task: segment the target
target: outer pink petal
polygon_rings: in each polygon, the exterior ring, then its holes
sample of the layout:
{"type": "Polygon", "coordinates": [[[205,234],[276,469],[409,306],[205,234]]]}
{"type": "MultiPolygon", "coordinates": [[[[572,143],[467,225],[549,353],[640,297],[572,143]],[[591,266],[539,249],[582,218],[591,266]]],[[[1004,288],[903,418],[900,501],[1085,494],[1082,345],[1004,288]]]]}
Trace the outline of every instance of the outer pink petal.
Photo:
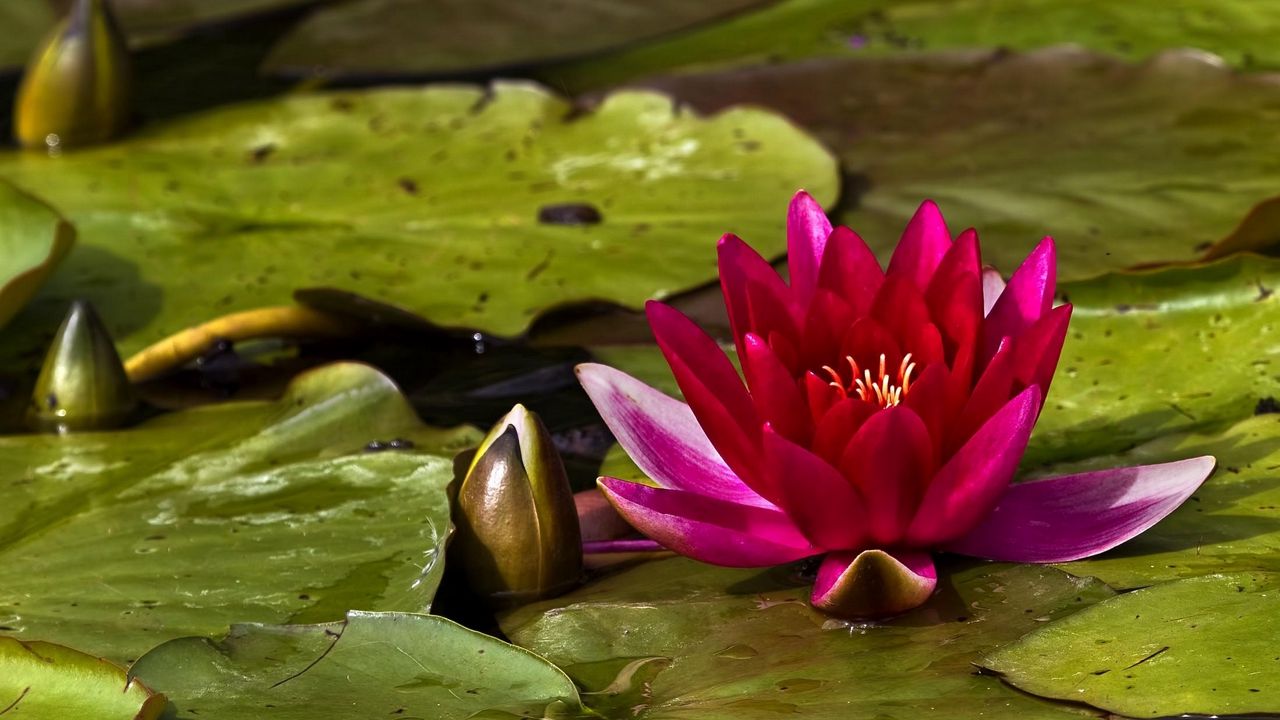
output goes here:
{"type": "Polygon", "coordinates": [[[1005,280],[997,269],[991,266],[984,266],[982,270],[983,310],[984,317],[989,314],[1006,286],[1005,280]]]}
{"type": "Polygon", "coordinates": [[[819,270],[827,240],[832,231],[832,227],[821,206],[806,192],[801,190],[793,198],[789,207],[787,220],[788,268],[792,288],[801,304],[807,303],[817,285],[819,270]]]}
{"type": "Polygon", "coordinates": [[[643,534],[671,550],[704,562],[733,567],[761,567],[789,562],[818,553],[783,512],[757,507],[739,505],[687,492],[657,488],[612,478],[599,478],[599,486],[625,520],[643,534]]]}
{"type": "Polygon", "coordinates": [[[614,436],[641,470],[659,486],[714,497],[738,504],[776,509],[773,505],[750,489],[721,459],[687,405],[614,368],[598,364],[583,364],[576,367],[579,380],[614,436]]]}
{"type": "Polygon", "coordinates": [[[1001,339],[1006,336],[1016,337],[1036,322],[1051,308],[1056,287],[1056,251],[1052,238],[1046,236],[1015,271],[986,318],[984,327],[985,349],[984,360],[993,354],[1001,339]]]}
{"type": "Polygon", "coordinates": [[[810,598],[814,606],[833,615],[852,618],[879,618],[906,612],[924,603],[932,595],[937,583],[936,570],[928,553],[908,550],[888,551],[873,549],[860,552],[832,553],[824,557],[810,598]]]}
{"type": "Polygon", "coordinates": [[[648,302],[646,311],[656,339],[690,408],[712,444],[729,467],[753,489],[768,499],[776,501],[776,494],[769,491],[772,482],[759,472],[759,445],[760,423],[753,404],[736,370],[716,343],[681,312],[660,303],[648,302]]]}
{"type": "Polygon", "coordinates": [[[1009,486],[994,510],[973,530],[946,548],[950,551],[1002,561],[1044,563],[1077,560],[1111,549],[1151,527],[1183,503],[1211,474],[1216,460],[1209,455],[1163,464],[1121,468],[1056,477],[1009,486]]]}
{"type": "Polygon", "coordinates": [[[919,208],[908,224],[896,249],[891,258],[887,271],[887,275],[901,275],[913,281],[921,292],[928,288],[934,272],[951,245],[952,238],[939,209],[933,201],[927,199],[919,208]]]}
{"type": "Polygon", "coordinates": [[[766,460],[772,473],[785,478],[780,484],[782,508],[813,544],[825,549],[846,549],[860,546],[866,539],[866,509],[863,500],[846,478],[824,460],[776,433],[766,426],[763,439],[766,460]]]}
{"type": "Polygon", "coordinates": [[[914,547],[931,547],[951,542],[965,535],[988,515],[1010,483],[1025,450],[1040,407],[1039,387],[1031,386],[1011,400],[986,422],[936,473],[907,532],[907,545],[914,547]]]}

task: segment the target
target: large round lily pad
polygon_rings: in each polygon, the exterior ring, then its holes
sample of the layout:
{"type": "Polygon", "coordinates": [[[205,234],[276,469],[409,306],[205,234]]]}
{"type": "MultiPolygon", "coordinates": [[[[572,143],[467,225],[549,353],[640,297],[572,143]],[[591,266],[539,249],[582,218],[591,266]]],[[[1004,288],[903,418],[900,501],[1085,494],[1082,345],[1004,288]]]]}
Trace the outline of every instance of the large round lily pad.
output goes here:
{"type": "Polygon", "coordinates": [[[253,720],[267,716],[281,720],[363,720],[374,718],[461,720],[489,710],[499,714],[485,717],[531,718],[557,717],[580,706],[576,687],[562,671],[534,654],[439,617],[415,614],[350,612],[345,621],[322,625],[239,625],[217,643],[203,638],[179,638],[151,650],[134,664],[130,674],[168,693],[178,720],[214,717],[224,720],[253,720]]]}
{"type": "Polygon", "coordinates": [[[760,238],[764,253],[783,252],[785,203],[797,187],[806,186],[825,202],[835,198],[835,165],[824,149],[784,119],[762,110],[732,110],[707,119],[674,109],[669,98],[650,93],[619,93],[585,116],[571,117],[568,103],[533,85],[501,84],[490,91],[462,86],[384,90],[297,97],[223,109],[146,131],[123,143],[52,157],[29,153],[0,155],[0,175],[39,194],[76,220],[83,241],[25,319],[27,329],[55,325],[70,298],[86,296],[99,307],[126,355],[165,335],[224,312],[287,302],[298,287],[332,286],[402,305],[441,325],[470,327],[500,335],[517,335],[542,310],[571,301],[606,300],[631,306],[715,278],[714,240],[729,229],[760,238]]]}
{"type": "Polygon", "coordinates": [[[820,61],[655,80],[650,83],[706,111],[746,102],[782,111],[835,149],[850,180],[838,214],[885,257],[923,197],[936,199],[955,232],[971,226],[980,229],[985,259],[1008,273],[1044,234],[1057,238],[1061,279],[1077,279],[1136,265],[1197,259],[1211,244],[1229,234],[1256,203],[1275,194],[1273,156],[1280,151],[1280,125],[1271,120],[1280,97],[1280,85],[1267,75],[1239,75],[1199,52],[1172,52],[1137,66],[1077,49],[1063,48],[1020,54],[977,52],[820,61]]]}
{"type": "Polygon", "coordinates": [[[1280,615],[1276,611],[1280,574],[1256,573],[1215,575],[1174,582],[1121,595],[1054,622],[987,656],[980,662],[1018,688],[1037,695],[1089,704],[1128,717],[1221,716],[1237,717],[1280,713],[1280,675],[1274,637],[1280,632],[1280,615]]]}
{"type": "Polygon", "coordinates": [[[523,2],[494,0],[351,0],[315,11],[282,39],[265,62],[267,72],[332,76],[438,75],[481,72],[580,57],[618,48],[712,21],[769,3],[765,0],[646,0],[534,0],[523,2]]]}
{"type": "Polygon", "coordinates": [[[780,716],[908,718],[1061,718],[1077,716],[1075,709],[1043,703],[1005,688],[994,678],[975,676],[970,663],[998,643],[1007,642],[1040,625],[1110,596],[1112,592],[1099,582],[1036,566],[946,566],[940,581],[941,591],[924,607],[885,623],[852,624],[827,618],[807,605],[808,587],[790,577],[787,567],[769,571],[716,568],[682,558],[647,563],[595,582],[568,596],[518,610],[501,620],[507,636],[558,664],[587,689],[583,700],[607,717],[730,719],[776,718],[780,716]]]}
{"type": "Polygon", "coordinates": [[[874,56],[946,49],[985,49],[998,47],[1023,51],[1066,42],[1130,59],[1143,59],[1165,48],[1196,47],[1217,53],[1235,68],[1280,68],[1280,56],[1273,40],[1280,27],[1280,7],[1250,0],[1182,0],[1173,4],[1158,0],[1130,0],[1118,3],[1105,0],[838,0],[785,0],[702,29],[600,57],[546,69],[543,77],[574,89],[600,88],[655,74],[823,57],[874,56]]]}
{"type": "Polygon", "coordinates": [[[63,643],[117,660],[131,659],[158,642],[181,635],[222,633],[232,621],[315,622],[341,618],[348,608],[420,611],[429,608],[443,569],[442,548],[450,530],[446,487],[453,478],[451,452],[476,440],[474,432],[448,433],[423,427],[389,379],[367,366],[332,365],[298,377],[279,401],[233,403],[165,415],[126,431],[58,436],[13,436],[0,439],[0,453],[7,459],[0,473],[0,632],[63,643]],[[367,442],[400,437],[417,442],[415,451],[362,452],[367,442]]]}

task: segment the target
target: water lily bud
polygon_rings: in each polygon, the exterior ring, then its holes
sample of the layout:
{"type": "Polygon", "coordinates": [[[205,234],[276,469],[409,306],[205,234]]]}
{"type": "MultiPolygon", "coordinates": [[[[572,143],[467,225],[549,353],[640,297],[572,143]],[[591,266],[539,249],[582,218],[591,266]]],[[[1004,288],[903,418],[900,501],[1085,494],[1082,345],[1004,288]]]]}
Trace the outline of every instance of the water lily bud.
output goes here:
{"type": "Polygon", "coordinates": [[[69,14],[52,29],[30,60],[18,91],[14,114],[15,136],[24,147],[47,147],[52,154],[67,145],[82,145],[106,140],[120,133],[127,124],[130,111],[130,74],[127,44],[105,0],[73,0],[69,14]]]}
{"type": "Polygon", "coordinates": [[[36,384],[27,416],[28,422],[34,429],[55,432],[112,428],[123,422],[137,406],[137,401],[111,337],[93,307],[86,301],[78,301],[73,304],[53,341],[36,384]]]}
{"type": "Polygon", "coordinates": [[[572,493],[562,462],[541,419],[518,404],[498,422],[481,443],[459,489],[455,514],[456,531],[452,551],[474,591],[501,606],[550,597],[566,591],[579,582],[583,573],[580,531],[572,493]]]}

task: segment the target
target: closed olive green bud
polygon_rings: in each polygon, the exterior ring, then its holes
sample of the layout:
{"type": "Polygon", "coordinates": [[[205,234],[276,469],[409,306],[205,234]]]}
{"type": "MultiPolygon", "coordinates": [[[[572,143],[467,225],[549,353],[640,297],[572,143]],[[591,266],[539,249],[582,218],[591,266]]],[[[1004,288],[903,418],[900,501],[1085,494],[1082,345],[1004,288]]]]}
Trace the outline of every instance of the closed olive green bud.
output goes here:
{"type": "Polygon", "coordinates": [[[91,305],[83,300],[73,304],[53,341],[38,379],[27,414],[28,424],[37,430],[49,432],[106,429],[118,426],[136,409],[137,400],[110,335],[91,305]]]}
{"type": "Polygon", "coordinates": [[[518,404],[498,422],[481,443],[459,489],[455,513],[456,530],[450,554],[459,564],[473,590],[500,607],[562,594],[580,581],[583,573],[580,529],[571,488],[562,462],[541,419],[518,404]]]}
{"type": "Polygon", "coordinates": [[[65,146],[91,144],[116,136],[126,127],[130,112],[130,74],[127,44],[105,0],[74,0],[69,13],[45,38],[29,62],[19,88],[14,111],[15,136],[24,147],[47,147],[52,154],[65,146]]]}

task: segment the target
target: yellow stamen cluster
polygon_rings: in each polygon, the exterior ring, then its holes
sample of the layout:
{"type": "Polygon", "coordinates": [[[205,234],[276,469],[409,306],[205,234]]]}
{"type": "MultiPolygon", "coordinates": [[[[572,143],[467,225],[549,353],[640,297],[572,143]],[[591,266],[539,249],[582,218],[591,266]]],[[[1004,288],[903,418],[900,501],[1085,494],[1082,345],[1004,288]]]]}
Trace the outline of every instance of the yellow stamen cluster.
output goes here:
{"type": "Polygon", "coordinates": [[[845,357],[851,371],[851,380],[847,385],[838,371],[830,366],[821,367],[833,380],[828,384],[839,390],[843,397],[850,397],[855,395],[862,400],[885,408],[899,404],[909,391],[912,375],[916,367],[911,354],[907,353],[902,359],[895,377],[891,377],[886,371],[886,354],[880,354],[878,372],[874,379],[870,368],[862,370],[852,356],[845,357]]]}

